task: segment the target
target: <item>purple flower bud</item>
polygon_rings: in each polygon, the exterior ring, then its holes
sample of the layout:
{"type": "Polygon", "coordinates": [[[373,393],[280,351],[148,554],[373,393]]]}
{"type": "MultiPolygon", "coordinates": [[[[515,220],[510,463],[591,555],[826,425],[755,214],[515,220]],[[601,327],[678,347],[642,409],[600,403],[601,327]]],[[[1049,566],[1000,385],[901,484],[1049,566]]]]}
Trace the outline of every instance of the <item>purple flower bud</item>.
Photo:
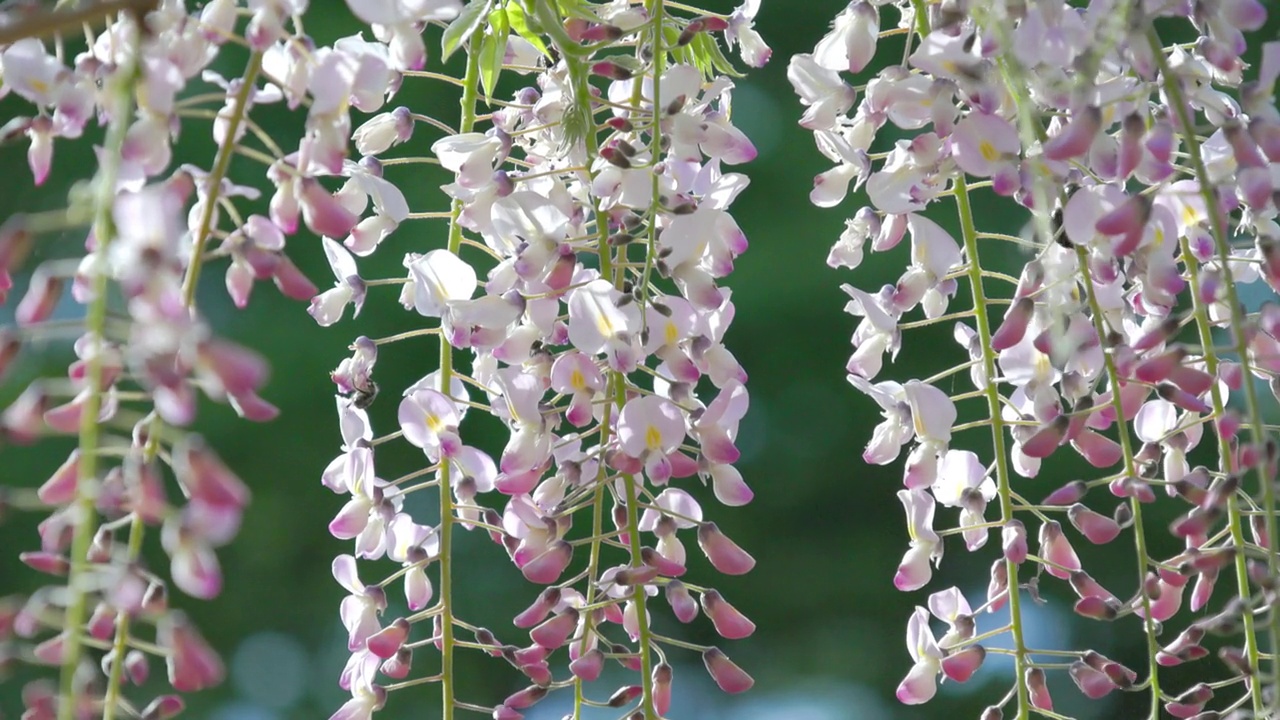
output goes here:
{"type": "Polygon", "coordinates": [[[1253,673],[1252,669],[1249,664],[1248,658],[1244,651],[1240,648],[1230,646],[1226,646],[1219,649],[1218,655],[1222,662],[1235,672],[1244,677],[1250,677],[1253,673]]]}
{"type": "Polygon", "coordinates": [[[43,322],[49,319],[62,295],[65,284],[65,278],[55,275],[42,265],[33,273],[28,290],[15,310],[15,320],[21,326],[28,326],[43,322]]]}
{"type": "Polygon", "coordinates": [[[698,614],[698,605],[684,584],[677,580],[667,583],[665,590],[666,597],[677,619],[683,623],[691,622],[698,614]]]}
{"type": "Polygon", "coordinates": [[[579,620],[579,612],[573,608],[566,608],[563,613],[544,622],[529,633],[531,639],[540,646],[550,649],[561,647],[572,636],[577,627],[579,620]]]}
{"type": "Polygon", "coordinates": [[[973,645],[943,658],[941,662],[941,668],[944,675],[949,679],[962,683],[967,681],[981,667],[986,656],[985,648],[980,645],[973,645]]]}
{"type": "Polygon", "coordinates": [[[157,697],[142,710],[141,715],[142,720],[169,720],[181,714],[185,709],[185,704],[179,695],[168,694],[157,697]]]}
{"type": "Polygon", "coordinates": [[[129,681],[136,686],[140,686],[144,684],[149,677],[150,667],[149,661],[145,653],[137,650],[131,650],[126,654],[124,669],[129,681]]]}
{"type": "Polygon", "coordinates": [[[1041,505],[1058,506],[1067,506],[1078,502],[1085,494],[1088,490],[1088,486],[1083,480],[1074,480],[1064,485],[1051,493],[1042,501],[1041,505]]]}
{"type": "Polygon", "coordinates": [[[1016,519],[1010,519],[1002,529],[1002,547],[1005,558],[1015,564],[1020,564],[1026,560],[1028,552],[1026,529],[1022,522],[1016,519]]]}
{"type": "Polygon", "coordinates": [[[1116,686],[1106,674],[1082,661],[1077,660],[1070,666],[1069,673],[1073,681],[1084,694],[1091,699],[1098,699],[1117,689],[1116,686]]]}
{"type": "Polygon", "coordinates": [[[1110,599],[1094,595],[1090,595],[1080,599],[1074,606],[1074,611],[1081,616],[1099,620],[1110,621],[1116,618],[1119,608],[1119,603],[1110,599]]]}
{"type": "Polygon", "coordinates": [[[57,506],[69,504],[76,498],[79,467],[80,453],[78,449],[74,449],[67,459],[37,491],[37,496],[42,503],[52,506],[57,506]]]}
{"type": "Polygon", "coordinates": [[[1014,302],[1007,312],[999,328],[993,335],[991,341],[991,348],[997,351],[1005,350],[1018,344],[1023,338],[1033,315],[1035,305],[1034,300],[1028,297],[1024,297],[1014,302]]]}
{"type": "Polygon", "coordinates": [[[1088,151],[1101,127],[1102,113],[1097,107],[1088,106],[1072,115],[1064,130],[1044,144],[1044,155],[1048,160],[1061,161],[1081,156],[1088,151]]]}
{"type": "MultiPolygon", "coordinates": [[[[680,577],[685,573],[686,569],[684,565],[671,561],[653,549],[648,547],[641,548],[641,559],[647,566],[653,569],[656,573],[666,577],[680,577]]],[[[633,583],[636,584],[645,584],[643,583],[633,583]]]]}
{"type": "Polygon", "coordinates": [[[1165,705],[1166,712],[1177,718],[1190,718],[1199,713],[1203,707],[1214,695],[1212,688],[1204,683],[1199,683],[1165,705]]]}
{"type": "Polygon", "coordinates": [[[719,592],[711,589],[702,594],[701,603],[703,612],[711,619],[716,630],[721,636],[727,639],[740,639],[750,636],[755,630],[755,624],[733,606],[723,599],[719,592]]]}
{"type": "Polygon", "coordinates": [[[366,639],[366,648],[376,656],[385,660],[394,656],[407,640],[410,627],[408,622],[403,618],[396,618],[391,624],[366,639]]]}
{"type": "Polygon", "coordinates": [[[518,710],[527,708],[535,704],[545,697],[549,690],[545,687],[533,685],[519,691],[509,696],[502,704],[510,708],[518,710]]]}
{"type": "Polygon", "coordinates": [[[521,568],[522,573],[527,580],[538,584],[547,585],[557,581],[572,560],[573,546],[563,540],[555,540],[546,551],[531,560],[521,568]]]}
{"type": "Polygon", "coordinates": [[[707,522],[698,527],[697,535],[699,546],[715,568],[722,573],[729,575],[741,575],[750,571],[755,565],[755,559],[721,532],[715,523],[707,522]]]}
{"type": "Polygon", "coordinates": [[[1209,654],[1199,643],[1204,637],[1204,629],[1197,625],[1191,625],[1166,646],[1156,653],[1156,662],[1162,666],[1169,667],[1200,659],[1209,654]]]}
{"type": "Polygon", "coordinates": [[[750,676],[734,663],[720,649],[712,647],[703,652],[703,661],[710,675],[720,689],[726,693],[735,694],[747,691],[753,686],[754,682],[750,676]]]}
{"type": "Polygon", "coordinates": [[[524,716],[516,710],[504,704],[500,704],[494,708],[491,716],[493,720],[523,720],[524,716]]]}
{"type": "Polygon", "coordinates": [[[655,709],[660,716],[664,716],[669,712],[671,701],[671,684],[673,676],[673,671],[671,666],[665,662],[660,662],[652,668],[651,677],[653,689],[653,700],[655,709]]]}
{"type": "Polygon", "coordinates": [[[593,648],[569,664],[570,671],[575,677],[588,682],[596,680],[601,674],[604,663],[604,655],[598,648],[593,648]]]}
{"type": "Polygon", "coordinates": [[[1118,599],[1084,571],[1077,571],[1070,574],[1069,581],[1073,589],[1081,598],[1090,597],[1099,597],[1105,601],[1119,603],[1118,599]]]}
{"type": "Polygon", "coordinates": [[[643,687],[636,685],[629,685],[618,689],[607,701],[607,705],[614,708],[627,706],[643,694],[643,687]]]}
{"type": "Polygon", "coordinates": [[[1031,435],[1020,443],[1022,451],[1026,456],[1034,458],[1045,458],[1052,454],[1062,443],[1069,429],[1071,418],[1065,415],[1058,415],[1053,420],[1039,428],[1031,435]]]}
{"type": "Polygon", "coordinates": [[[1063,579],[1068,579],[1072,572],[1081,570],[1081,565],[1079,559],[1070,543],[1062,532],[1061,527],[1056,521],[1046,521],[1040,526],[1039,539],[1040,544],[1039,555],[1050,563],[1046,565],[1046,569],[1050,574],[1063,579]]]}
{"type": "Polygon", "coordinates": [[[157,625],[157,644],[165,649],[169,682],[178,692],[194,692],[220,684],[225,674],[224,666],[218,656],[194,627],[181,612],[175,610],[164,615],[157,625]]]}
{"type": "Polygon", "coordinates": [[[412,650],[407,647],[400,647],[392,657],[386,660],[381,664],[379,669],[381,673],[392,679],[403,679],[408,676],[412,668],[412,650]]]}
{"type": "Polygon", "coordinates": [[[1044,671],[1040,668],[1032,667],[1025,670],[1024,679],[1030,693],[1030,698],[1032,706],[1038,709],[1052,711],[1053,707],[1052,699],[1049,692],[1044,671]]]}
{"type": "Polygon", "coordinates": [[[1091,510],[1082,504],[1077,503],[1068,508],[1068,517],[1071,523],[1091,542],[1095,544],[1105,544],[1116,538],[1120,532],[1121,528],[1115,520],[1091,510]]]}
{"type": "Polygon", "coordinates": [[[541,622],[546,616],[561,600],[561,592],[559,588],[551,587],[543,591],[531,606],[516,616],[513,621],[514,625],[519,628],[530,628],[541,622]]]}
{"type": "Polygon", "coordinates": [[[300,203],[303,219],[308,228],[318,235],[334,238],[342,238],[349,234],[360,218],[344,207],[341,202],[315,179],[307,177],[299,180],[300,186],[299,191],[300,203]]]}

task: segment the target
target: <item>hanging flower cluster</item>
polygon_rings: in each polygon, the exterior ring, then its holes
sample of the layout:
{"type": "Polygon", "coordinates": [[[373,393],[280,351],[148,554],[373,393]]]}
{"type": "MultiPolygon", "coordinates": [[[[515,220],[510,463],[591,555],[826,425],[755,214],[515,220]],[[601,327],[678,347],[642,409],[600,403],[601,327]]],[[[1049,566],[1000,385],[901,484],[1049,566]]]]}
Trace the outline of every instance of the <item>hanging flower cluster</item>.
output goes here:
{"type": "Polygon", "coordinates": [[[321,230],[336,284],[313,298],[310,313],[323,326],[360,311],[384,285],[399,289],[399,304],[422,326],[385,339],[358,338],[333,374],[343,445],[323,476],[324,486],[348,498],[329,530],[354,546],[333,563],[334,578],[350,593],[340,607],[352,654],[339,682],[352,695],[333,720],[367,718],[385,705],[391,692],[431,681],[442,685],[444,719],[460,708],[511,720],[558,688],[571,688],[577,708],[601,704],[627,710],[627,717],[658,718],[671,703],[673,672],[665,654],[672,646],[701,652],[709,673],[726,692],[746,691],[753,681],[722,652],[660,635],[654,596],[664,595],[678,621],[691,623],[702,609],[721,636],[734,640],[751,634],[755,626],[716,590],[686,582],[687,543],[695,543],[718,571],[748,573],[755,560],[703,516],[702,486],[730,507],[750,502],[752,493],[735,467],[738,425],[747,409],[746,374],[722,342],[735,310],[723,281],[748,243],[728,210],[748,178],[727,168],[752,160],[756,149],[731,122],[731,68],[712,35],[721,32],[751,66],[764,64],[770,53],[751,26],[759,2],[749,2],[731,16],[670,13],[662,1],[591,3],[438,0],[408,4],[347,0],[352,12],[373,26],[376,52],[392,59],[393,87],[427,74],[420,29],[441,24],[443,57],[465,49],[461,118],[456,125],[402,108],[374,115],[351,134],[362,159],[342,168],[351,179],[337,197],[349,213],[340,226],[321,230]],[[467,623],[453,596],[459,529],[490,539],[540,592],[505,632],[467,623]],[[400,394],[397,427],[374,432],[367,409],[381,389],[374,379],[377,356],[395,341],[440,343],[439,366],[400,394]],[[457,698],[453,661],[459,648],[477,648],[513,666],[530,684],[494,706],[457,698]],[[405,217],[445,221],[448,230],[404,256],[401,278],[363,279],[357,267],[405,217]],[[444,211],[409,213],[399,191],[382,176],[399,164],[437,163],[455,176],[443,189],[452,204],[444,211]],[[406,442],[422,450],[423,467],[395,479],[378,476],[375,450],[385,442],[406,442]],[[475,412],[493,416],[510,432],[505,448],[480,448],[469,439],[463,420],[475,412]],[[599,698],[591,685],[612,662],[640,674],[634,682],[599,698]],[[411,494],[430,491],[439,503],[439,519],[416,516],[406,508],[411,494]],[[500,78],[515,73],[533,80],[505,100],[497,99],[500,78]],[[436,133],[426,158],[401,154],[425,132],[436,133]],[[404,592],[408,615],[389,617],[387,592],[404,592]],[[496,111],[480,118],[476,105],[482,97],[496,111]],[[370,203],[375,214],[355,221],[370,203]]]}
{"type": "Polygon", "coordinates": [[[171,588],[203,600],[219,595],[224,582],[215,551],[236,536],[250,491],[191,428],[200,393],[252,421],[270,421],[278,410],[258,394],[269,376],[265,361],[254,352],[217,337],[195,308],[198,280],[203,264],[227,258],[226,287],[235,305],[244,308],[257,281],[271,280],[285,296],[305,301],[318,292],[284,253],[286,237],[304,226],[321,234],[374,233],[402,218],[403,200],[363,169],[345,160],[350,132],[348,107],[377,110],[400,61],[382,44],[351,38],[321,49],[300,31],[306,0],[212,0],[190,10],[182,0],[124,0],[61,10],[21,5],[5,11],[0,52],[4,91],[32,103],[32,116],[9,119],[2,134],[30,140],[29,161],[36,185],[46,181],[56,140],[74,140],[94,121],[107,127],[97,174],[62,212],[11,217],[0,227],[0,301],[24,272],[24,261],[45,233],[90,225],[83,259],[47,261],[30,272],[30,284],[14,310],[18,329],[0,328],[0,374],[11,367],[25,345],[74,331],[76,357],[64,380],[38,379],[0,414],[3,440],[24,445],[49,434],[79,434],[78,448],[38,490],[6,492],[6,505],[51,511],[40,527],[40,548],[21,555],[31,568],[64,580],[4,606],[0,628],[0,653],[63,668],[60,686],[34,680],[22,692],[28,718],[173,718],[185,705],[176,693],[138,704],[126,696],[127,685],[146,684],[151,657],[164,661],[173,690],[188,693],[222,682],[224,666],[185,614],[169,605],[171,588]],[[249,116],[254,105],[281,102],[305,111],[305,132],[297,148],[285,151],[249,116]],[[262,214],[243,214],[238,206],[258,199],[258,190],[235,183],[228,171],[236,154],[260,161],[277,190],[262,214]],[[170,167],[178,132],[211,132],[218,149],[209,167],[170,167]],[[225,79],[209,68],[227,47],[247,58],[242,78],[225,79]],[[155,530],[170,563],[167,574],[147,566],[142,555],[146,534],[155,530]],[[85,317],[70,323],[53,315],[67,287],[85,317]],[[375,197],[379,220],[356,227],[367,194],[375,197]],[[335,195],[325,185],[328,176],[345,176],[349,189],[335,195]],[[70,59],[67,49],[83,30],[88,47],[70,59]]]}
{"type": "Polygon", "coordinates": [[[893,581],[902,592],[927,587],[949,536],[973,553],[998,532],[1000,555],[991,568],[987,598],[974,608],[955,587],[936,592],[910,616],[906,640],[914,664],[896,693],[905,704],[932,699],[939,677],[964,683],[993,651],[1016,658],[1014,687],[982,717],[1054,715],[1045,674],[1064,668],[1083,694],[1096,699],[1114,691],[1145,692],[1154,717],[1273,716],[1280,688],[1277,648],[1276,453],[1256,380],[1279,386],[1280,305],[1242,306],[1241,286],[1259,281],[1280,290],[1280,118],[1273,93],[1280,70],[1280,42],[1264,43],[1258,68],[1245,67],[1246,33],[1262,27],[1267,13],[1259,0],[1211,2],[1092,2],[975,0],[937,3],[854,0],[812,52],[792,58],[788,71],[820,150],[837,166],[815,178],[812,203],[829,208],[864,186],[870,205],[857,210],[828,256],[831,267],[859,268],[866,249],[886,253],[908,238],[910,264],[897,282],[878,289],[847,286],[848,312],[859,319],[847,368],[851,384],[882,407],[884,417],[862,457],[871,464],[890,464],[907,448],[902,499],[911,542],[893,581]],[[1134,615],[1147,634],[1148,666],[1133,671],[1093,651],[1029,647],[1021,604],[1059,581],[1076,597],[1076,614],[1125,627],[1134,615]],[[905,329],[951,322],[961,362],[928,378],[900,382],[880,379],[884,359],[911,347],[905,329]],[[1127,587],[1106,589],[1086,572],[1075,547],[1128,541],[1136,550],[1136,566],[1127,587]],[[969,195],[981,187],[1021,207],[1029,225],[1021,235],[979,231],[969,195]],[[1029,489],[1046,459],[1080,456],[1095,471],[1035,501],[1029,489]],[[1159,670],[1209,656],[1206,635],[1227,636],[1216,652],[1221,662],[1191,688],[1172,688],[1159,670]],[[842,75],[867,69],[881,38],[906,35],[904,58],[855,89],[842,75]],[[1163,496],[1183,509],[1171,528],[1143,519],[1148,505],[1163,496]],[[957,447],[966,430],[990,431],[994,458],[957,447]],[[1008,607],[1010,623],[997,631],[976,636],[974,616],[1008,607]],[[1150,542],[1169,531],[1184,548],[1169,558],[1154,556],[1150,542]],[[984,405],[985,420],[958,424],[959,407],[973,400],[984,405]],[[936,218],[953,202],[959,222],[958,240],[936,218]],[[1218,578],[1230,585],[1231,598],[1210,611],[1218,578]],[[957,374],[968,374],[974,390],[948,395],[957,374]],[[1216,461],[1193,467],[1188,455],[1216,448],[1216,461]],[[997,268],[1020,252],[1023,266],[1015,277],[997,268]],[[991,637],[1008,633],[1012,650],[983,647],[991,637]],[[1162,38],[1189,28],[1195,40],[1169,45],[1162,38]],[[936,513],[958,513],[947,529],[934,529],[936,513]],[[947,311],[966,286],[966,309],[947,311]],[[932,632],[935,618],[948,626],[940,640],[932,632]],[[1194,619],[1179,615],[1184,600],[1194,619]],[[897,20],[884,30],[882,14],[897,20]]]}

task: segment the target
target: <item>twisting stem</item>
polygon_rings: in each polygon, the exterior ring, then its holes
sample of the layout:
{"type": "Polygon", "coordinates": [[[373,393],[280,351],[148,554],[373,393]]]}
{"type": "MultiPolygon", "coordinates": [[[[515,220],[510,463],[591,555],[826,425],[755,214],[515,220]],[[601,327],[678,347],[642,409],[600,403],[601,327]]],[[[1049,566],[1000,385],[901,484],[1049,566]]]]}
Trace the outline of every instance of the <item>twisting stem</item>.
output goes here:
{"type": "MultiPolygon", "coordinates": [[[[440,463],[438,491],[441,517],[439,532],[439,570],[442,668],[440,675],[442,698],[442,720],[452,720],[454,716],[455,699],[454,653],[455,647],[452,564],[452,547],[454,516],[452,489],[450,479],[451,466],[446,460],[440,463]]],[[[473,43],[468,51],[461,103],[460,133],[472,132],[476,121],[476,106],[478,94],[480,59],[479,47],[473,43]]],[[[456,198],[452,204],[447,250],[455,255],[460,251],[462,240],[462,226],[458,223],[465,204],[456,198]]],[[[440,373],[441,391],[448,396],[453,376],[452,345],[443,341],[440,345],[440,373]]]]}
{"type": "MultiPolygon", "coordinates": [[[[1230,262],[1231,252],[1226,220],[1206,168],[1189,109],[1179,80],[1171,70],[1154,26],[1149,26],[1147,35],[1166,93],[1179,121],[1180,130],[1210,222],[1210,228],[1219,260],[1230,320],[1227,324],[1242,373],[1246,413],[1254,445],[1261,451],[1263,445],[1258,436],[1265,432],[1248,346],[1248,333],[1244,309],[1241,303],[1230,262]]],[[[1262,496],[1268,547],[1267,557],[1268,577],[1274,579],[1278,577],[1277,528],[1275,486],[1267,474],[1267,462],[1263,456],[1254,464],[1262,496]]],[[[1273,654],[1280,646],[1280,608],[1272,607],[1269,613],[1269,641],[1273,654]]],[[[1280,692],[1280,661],[1273,659],[1270,668],[1272,689],[1280,692]]],[[[1274,693],[1270,709],[1272,716],[1280,709],[1280,693],[1274,693]]],[[[1213,343],[1204,343],[1207,350],[1213,343]]]]}
{"type": "Polygon", "coordinates": [[[95,490],[92,486],[97,482],[99,434],[99,415],[102,407],[103,355],[102,341],[107,318],[109,276],[105,264],[106,251],[116,232],[112,215],[123,148],[135,107],[135,90],[139,77],[136,47],[117,74],[112,77],[113,114],[105,137],[103,159],[96,182],[95,212],[93,225],[94,245],[93,252],[97,260],[88,266],[94,268],[92,297],[86,311],[85,332],[92,345],[87,361],[86,380],[87,395],[83,404],[79,430],[79,446],[81,457],[78,468],[75,500],[71,509],[74,527],[68,581],[68,601],[63,627],[65,642],[60,681],[58,720],[72,720],[76,715],[77,701],[74,675],[81,659],[83,644],[82,630],[87,610],[86,576],[89,571],[87,555],[96,529],[95,490]]]}

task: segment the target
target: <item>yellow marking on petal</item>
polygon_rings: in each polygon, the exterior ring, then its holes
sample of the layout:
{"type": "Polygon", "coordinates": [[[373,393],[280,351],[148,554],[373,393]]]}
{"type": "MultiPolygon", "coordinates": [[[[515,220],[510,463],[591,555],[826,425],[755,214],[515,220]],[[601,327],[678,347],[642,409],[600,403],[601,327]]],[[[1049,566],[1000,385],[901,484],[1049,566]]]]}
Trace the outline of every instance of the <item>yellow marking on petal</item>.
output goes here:
{"type": "Polygon", "coordinates": [[[50,91],[50,86],[42,80],[36,79],[30,79],[30,86],[40,94],[46,94],[50,91]]]}
{"type": "Polygon", "coordinates": [[[979,149],[982,156],[987,162],[993,162],[1000,158],[1000,154],[999,152],[992,143],[986,140],[982,140],[979,144],[979,149]]]}
{"type": "Polygon", "coordinates": [[[571,385],[575,391],[584,391],[586,387],[585,382],[585,378],[581,371],[577,369],[574,369],[571,376],[571,385]]]}
{"type": "Polygon", "coordinates": [[[1049,356],[1036,350],[1034,364],[1035,376],[1038,378],[1047,378],[1052,377],[1053,369],[1049,356]]]}
{"type": "Polygon", "coordinates": [[[651,450],[661,449],[662,441],[661,433],[655,426],[651,425],[647,428],[645,437],[646,443],[646,447],[651,450]]]}
{"type": "Polygon", "coordinates": [[[679,334],[678,329],[674,323],[669,320],[666,324],[664,338],[665,336],[665,344],[670,345],[674,345],[678,340],[679,334]]]}
{"type": "Polygon", "coordinates": [[[428,412],[424,414],[424,420],[427,427],[433,433],[438,434],[444,429],[444,425],[439,416],[434,415],[433,413],[428,412]]]}
{"type": "Polygon", "coordinates": [[[1184,225],[1190,226],[1199,223],[1201,219],[1200,213],[1198,211],[1194,206],[1190,204],[1183,205],[1182,217],[1184,225]]]}
{"type": "Polygon", "coordinates": [[[611,337],[615,335],[615,331],[613,325],[605,314],[602,312],[596,315],[596,323],[598,331],[605,337],[611,337]]]}

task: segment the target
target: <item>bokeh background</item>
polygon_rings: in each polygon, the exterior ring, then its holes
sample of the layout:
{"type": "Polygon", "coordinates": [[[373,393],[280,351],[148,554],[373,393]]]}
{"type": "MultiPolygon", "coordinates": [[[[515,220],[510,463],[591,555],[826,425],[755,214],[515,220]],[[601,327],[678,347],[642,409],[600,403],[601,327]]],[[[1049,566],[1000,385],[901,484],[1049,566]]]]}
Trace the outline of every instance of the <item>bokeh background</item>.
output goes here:
{"type": "MultiPolygon", "coordinates": [[[[973,557],[951,542],[943,566],[926,590],[900,594],[890,582],[908,540],[899,502],[901,464],[871,468],[859,460],[880,413],[844,380],[854,319],[843,313],[845,281],[872,290],[897,280],[907,248],[868,259],[857,271],[831,270],[824,263],[829,248],[864,197],[853,196],[837,209],[817,210],[807,200],[813,176],[830,166],[796,122],[802,112],[784,75],[790,55],[811,50],[845,2],[839,0],[767,0],[756,23],[775,52],[769,65],[737,83],[734,120],[756,143],[760,157],[744,169],[752,182],[732,211],[752,243],[729,280],[738,314],[726,342],[750,375],[751,409],[741,428],[742,472],[757,494],[753,505],[722,509],[700,488],[709,516],[759,560],[754,572],[744,577],[717,577],[694,550],[691,577],[712,584],[759,625],[751,639],[719,641],[705,619],[681,627],[658,602],[657,629],[694,642],[720,645],[758,680],[754,691],[732,699],[715,690],[695,654],[674,651],[676,697],[671,718],[814,720],[973,717],[1008,690],[1012,664],[995,655],[969,684],[946,684],[933,704],[909,709],[895,702],[892,691],[911,665],[904,639],[906,619],[930,592],[956,584],[975,606],[981,603],[999,538],[973,557]]],[[[383,336],[415,327],[389,289],[375,288],[361,317],[325,330],[268,285],[258,287],[246,312],[232,308],[215,266],[204,273],[199,305],[218,331],[266,354],[275,370],[266,394],[284,413],[263,427],[243,423],[226,406],[203,406],[197,426],[253,490],[241,535],[219,554],[227,576],[224,595],[211,604],[175,596],[225,658],[230,672],[223,687],[190,697],[189,717],[217,720],[325,719],[347,696],[335,683],[347,655],[337,605],[345,593],[329,575],[332,558],[350,547],[328,535],[326,526],[343,501],[318,483],[321,470],[339,450],[332,385],[328,377],[356,335],[383,336]]],[[[463,534],[458,551],[458,596],[465,618],[516,644],[524,637],[508,620],[537,594],[486,537],[463,534]]],[[[1112,626],[1073,620],[1069,587],[1049,580],[1041,586],[1044,604],[1027,603],[1031,643],[1043,647],[1090,647],[1136,668],[1143,668],[1143,637],[1134,617],[1112,626]]],[[[41,189],[31,189],[23,145],[0,147],[0,214],[59,207],[73,181],[91,174],[96,165],[87,143],[57,145],[53,178],[41,189]]],[[[435,367],[435,341],[413,341],[383,349],[376,373],[386,395],[372,407],[376,428],[392,428],[399,391],[435,367]]],[[[924,377],[965,359],[947,325],[907,333],[899,359],[881,378],[924,377]]],[[[16,560],[18,552],[36,546],[35,514],[8,513],[0,522],[0,596],[32,590],[40,580],[16,560]]],[[[0,485],[35,487],[64,459],[73,442],[53,438],[31,447],[0,447],[0,485]]],[[[410,221],[360,266],[365,278],[402,276],[399,255],[443,245],[441,224],[410,221]]],[[[506,663],[471,652],[459,661],[462,698],[490,704],[525,684],[506,663]]],[[[1137,569],[1127,533],[1107,549],[1079,546],[1087,570],[1120,596],[1134,591],[1137,569]]],[[[1144,717],[1145,700],[1120,694],[1087,704],[1060,673],[1052,682],[1059,712],[1083,718],[1144,717]]],[[[32,378],[61,374],[71,354],[64,343],[52,340],[31,346],[0,391],[1,408],[32,378]]],[[[456,96],[432,81],[409,79],[394,103],[456,123],[456,96]]],[[[387,175],[402,184],[414,210],[442,210],[441,174],[425,166],[387,175]]],[[[355,22],[340,0],[313,0],[307,26],[320,44],[354,32],[355,22]]],[[[1017,481],[1019,493],[1037,499],[1069,479],[1092,476],[1084,464],[1055,457],[1038,479],[1017,481]]],[[[440,712],[431,687],[396,693],[380,718],[432,718],[440,712]]],[[[290,241],[289,254],[322,289],[332,280],[316,239],[303,233],[290,241]]],[[[1018,233],[1022,214],[980,193],[976,201],[979,223],[985,230],[1018,233]]],[[[207,167],[214,151],[204,120],[185,126],[179,159],[207,167]]],[[[393,443],[378,450],[379,475],[392,478],[421,464],[419,451],[393,443]]],[[[263,106],[253,114],[285,148],[296,142],[300,127],[282,108],[263,106]]],[[[20,667],[0,683],[0,716],[19,716],[18,690],[32,671],[20,667]]],[[[79,230],[44,240],[37,253],[44,259],[74,255],[84,236],[79,230]]],[[[470,422],[468,439],[497,453],[503,441],[496,425],[470,422]]],[[[997,246],[983,262],[1016,274],[1025,257],[997,246]]],[[[526,715],[548,720],[563,716],[568,698],[554,695],[526,715]]],[[[423,128],[393,155],[426,154],[435,136],[423,128]]],[[[238,182],[261,182],[261,166],[240,159],[232,171],[238,182]]],[[[959,442],[991,459],[986,430],[966,433],[959,442]]],[[[901,38],[882,41],[879,58],[890,63],[901,56],[901,38]]],[[[954,230],[954,208],[940,201],[932,217],[954,230]]],[[[226,75],[238,74],[240,57],[228,51],[216,66],[226,75]]],[[[30,111],[11,98],[0,103],[0,118],[30,111]]],[[[27,281],[20,276],[13,300],[0,311],[6,324],[27,281]]],[[[1198,677],[1168,672],[1173,688],[1186,687],[1198,677]]],[[[1176,553],[1172,539],[1159,537],[1154,555],[1176,553]]],[[[1156,508],[1151,524],[1158,529],[1174,510],[1156,508]]],[[[432,666],[431,652],[418,653],[416,673],[432,666]]],[[[80,310],[67,300],[58,315],[73,320],[80,310]]],[[[617,686],[605,679],[593,694],[603,699],[617,686]]],[[[981,618],[979,630],[1002,624],[999,614],[981,618]]],[[[970,390],[964,372],[945,390],[970,390]]],[[[938,526],[954,523],[954,511],[941,511],[938,526]]],[[[1096,496],[1096,506],[1110,511],[1115,499],[1096,496]]],[[[970,419],[983,408],[972,403],[961,409],[970,419]]],[[[952,309],[968,307],[964,286],[952,309]]],[[[707,9],[728,12],[733,5],[718,1],[707,9]]],[[[1276,37],[1275,19],[1258,37],[1276,37]]],[[[438,49],[438,31],[432,30],[427,45],[438,49]]]]}

